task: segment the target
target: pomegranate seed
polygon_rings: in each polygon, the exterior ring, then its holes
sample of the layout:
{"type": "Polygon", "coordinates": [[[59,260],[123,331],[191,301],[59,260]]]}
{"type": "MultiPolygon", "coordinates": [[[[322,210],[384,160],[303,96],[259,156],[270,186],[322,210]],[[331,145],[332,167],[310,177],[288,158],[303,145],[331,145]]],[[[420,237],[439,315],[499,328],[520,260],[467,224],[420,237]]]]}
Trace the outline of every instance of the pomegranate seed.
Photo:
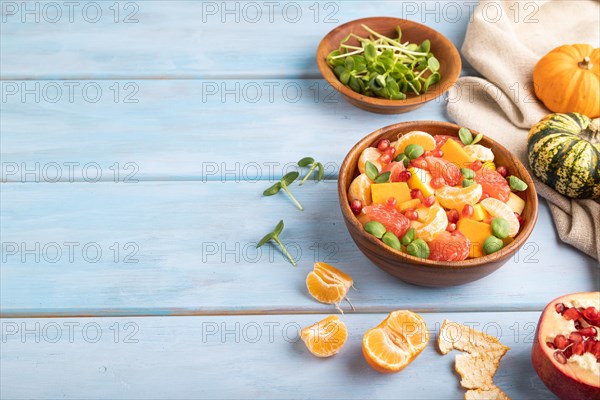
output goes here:
{"type": "Polygon", "coordinates": [[[440,177],[436,177],[430,181],[430,184],[432,188],[436,189],[440,188],[446,184],[444,178],[440,177]]]}
{"type": "Polygon", "coordinates": [[[575,308],[572,307],[567,309],[562,314],[565,319],[569,320],[573,320],[575,321],[581,318],[581,313],[575,308]]]}
{"type": "Polygon", "coordinates": [[[595,323],[597,322],[598,318],[599,317],[598,312],[595,307],[587,307],[582,313],[584,318],[590,323],[596,324],[595,323]]]}
{"type": "Polygon", "coordinates": [[[469,218],[473,215],[474,211],[474,207],[469,204],[465,204],[464,208],[463,206],[462,214],[463,216],[469,218]]]}
{"type": "Polygon", "coordinates": [[[423,195],[420,189],[412,189],[410,193],[412,199],[423,199],[423,195]]]}
{"type": "Polygon", "coordinates": [[[565,357],[568,359],[569,358],[572,356],[572,347],[567,347],[563,352],[565,357]]]}
{"type": "Polygon", "coordinates": [[[507,174],[508,176],[508,172],[506,168],[507,167],[502,166],[498,166],[496,170],[502,177],[506,178],[507,174]]]}
{"type": "Polygon", "coordinates": [[[573,343],[579,343],[583,342],[583,337],[580,333],[576,332],[572,332],[569,336],[569,341],[573,343]]]}
{"type": "Polygon", "coordinates": [[[436,199],[434,195],[430,195],[432,196],[425,197],[423,200],[423,204],[427,207],[431,207],[434,204],[436,199]]]}
{"type": "Polygon", "coordinates": [[[585,351],[585,347],[584,343],[576,343],[572,346],[572,350],[573,354],[579,355],[583,355],[583,354],[585,351]]]}
{"type": "Polygon", "coordinates": [[[390,141],[387,139],[383,139],[381,140],[380,140],[377,146],[378,150],[382,151],[383,153],[386,149],[390,148],[390,141]]]}
{"type": "Polygon", "coordinates": [[[583,342],[585,346],[585,352],[593,353],[593,350],[595,343],[593,339],[588,339],[583,342]]]}
{"type": "Polygon", "coordinates": [[[470,168],[474,171],[479,171],[482,167],[482,162],[478,160],[475,161],[469,165],[469,169],[470,168]]]}
{"type": "Polygon", "coordinates": [[[546,344],[549,348],[553,349],[557,349],[556,348],[552,342],[546,342],[546,344]]]}
{"type": "Polygon", "coordinates": [[[385,153],[381,155],[378,160],[383,164],[388,164],[391,162],[392,158],[389,154],[385,153]]]}
{"type": "Polygon", "coordinates": [[[413,221],[418,219],[418,215],[416,211],[411,209],[410,210],[406,210],[404,214],[406,218],[413,221]]]}
{"type": "Polygon", "coordinates": [[[597,332],[596,328],[591,326],[589,327],[583,328],[578,330],[578,332],[581,336],[590,337],[595,337],[597,332]]]}
{"type": "Polygon", "coordinates": [[[397,203],[397,201],[395,197],[391,197],[389,198],[388,198],[386,203],[388,207],[393,208],[395,208],[397,203]]]}
{"type": "Polygon", "coordinates": [[[386,154],[393,158],[394,155],[396,150],[395,149],[394,147],[390,147],[388,148],[381,153],[386,154]]]}
{"type": "Polygon", "coordinates": [[[583,327],[580,321],[578,320],[574,322],[574,326],[576,330],[579,330],[583,328],[583,327]]]}
{"type": "Polygon", "coordinates": [[[562,303],[557,303],[555,306],[555,311],[560,314],[562,314],[563,313],[565,309],[565,305],[562,303]]]}
{"type": "Polygon", "coordinates": [[[436,149],[432,151],[431,152],[432,156],[440,158],[443,157],[443,151],[440,149],[436,149]]]}
{"type": "Polygon", "coordinates": [[[564,335],[559,335],[555,337],[553,342],[556,347],[557,348],[561,350],[565,349],[569,344],[569,342],[565,337],[564,335]]]}
{"type": "Polygon", "coordinates": [[[363,206],[361,201],[356,199],[351,201],[350,205],[352,212],[356,215],[360,214],[362,210],[363,206]]]}
{"type": "Polygon", "coordinates": [[[446,212],[446,213],[448,220],[451,223],[457,223],[460,217],[458,211],[454,209],[451,209],[446,212]]]}
{"type": "Polygon", "coordinates": [[[594,342],[591,353],[597,358],[600,358],[600,342],[594,342]]]}
{"type": "Polygon", "coordinates": [[[410,179],[412,175],[410,171],[406,170],[404,170],[399,173],[399,182],[406,182],[410,179]]]}
{"type": "Polygon", "coordinates": [[[452,232],[456,230],[456,224],[454,223],[449,223],[447,226],[446,230],[450,232],[452,232]]]}
{"type": "Polygon", "coordinates": [[[566,364],[567,363],[567,359],[564,354],[560,351],[556,351],[555,353],[554,351],[554,357],[556,360],[557,361],[562,364],[566,364]]]}

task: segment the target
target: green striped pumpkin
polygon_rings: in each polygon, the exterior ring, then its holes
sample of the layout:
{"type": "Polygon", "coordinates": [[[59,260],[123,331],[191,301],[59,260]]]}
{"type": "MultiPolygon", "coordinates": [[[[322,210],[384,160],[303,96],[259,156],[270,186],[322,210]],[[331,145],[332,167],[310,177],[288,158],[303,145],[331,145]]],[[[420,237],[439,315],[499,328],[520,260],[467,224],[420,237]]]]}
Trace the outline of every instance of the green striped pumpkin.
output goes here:
{"type": "Polygon", "coordinates": [[[600,198],[600,135],[598,127],[599,120],[592,120],[584,115],[576,113],[554,113],[546,116],[531,129],[528,136],[528,158],[530,166],[536,177],[563,195],[573,198],[600,198]]]}

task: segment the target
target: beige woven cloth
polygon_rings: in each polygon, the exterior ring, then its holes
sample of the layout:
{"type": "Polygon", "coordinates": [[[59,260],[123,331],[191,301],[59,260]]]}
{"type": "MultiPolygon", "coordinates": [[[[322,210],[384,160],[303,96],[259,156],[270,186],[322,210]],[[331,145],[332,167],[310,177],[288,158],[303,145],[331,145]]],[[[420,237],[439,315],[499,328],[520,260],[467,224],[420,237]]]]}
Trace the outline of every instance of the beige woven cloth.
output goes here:
{"type": "MultiPolygon", "coordinates": [[[[527,136],[529,128],[550,112],[535,97],[532,91],[532,71],[537,61],[550,50],[563,44],[587,43],[599,48],[600,40],[600,5],[597,0],[533,1],[523,2],[483,0],[475,9],[461,50],[464,57],[484,78],[462,77],[449,93],[447,109],[450,118],[458,124],[483,132],[510,149],[527,166],[527,136]]],[[[537,192],[548,201],[559,238],[600,261],[600,204],[592,200],[573,200],[559,194],[548,186],[535,180],[537,192]]]]}

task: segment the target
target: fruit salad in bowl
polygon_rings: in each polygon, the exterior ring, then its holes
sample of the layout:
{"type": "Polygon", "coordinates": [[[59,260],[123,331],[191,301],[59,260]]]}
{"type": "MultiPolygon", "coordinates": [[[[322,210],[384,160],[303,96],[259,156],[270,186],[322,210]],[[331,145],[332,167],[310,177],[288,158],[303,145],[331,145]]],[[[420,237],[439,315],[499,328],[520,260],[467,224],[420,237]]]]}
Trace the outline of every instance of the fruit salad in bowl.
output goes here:
{"type": "Polygon", "coordinates": [[[524,242],[531,232],[537,216],[537,197],[531,179],[524,166],[507,150],[482,134],[449,123],[417,121],[399,124],[384,128],[369,135],[355,146],[346,158],[340,172],[339,191],[342,210],[351,235],[364,253],[379,266],[404,280],[423,285],[447,285],[464,283],[486,275],[504,263],[524,242]],[[397,266],[408,266],[408,275],[404,271],[397,266]],[[442,271],[435,273],[436,266],[442,271]]]}

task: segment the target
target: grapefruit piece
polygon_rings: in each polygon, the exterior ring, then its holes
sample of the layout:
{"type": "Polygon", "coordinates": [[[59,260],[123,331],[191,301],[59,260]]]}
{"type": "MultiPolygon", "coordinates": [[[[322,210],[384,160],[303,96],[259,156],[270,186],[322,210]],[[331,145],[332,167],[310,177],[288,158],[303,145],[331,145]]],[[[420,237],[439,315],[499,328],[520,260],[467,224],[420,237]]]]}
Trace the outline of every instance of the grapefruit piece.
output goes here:
{"type": "Polygon", "coordinates": [[[394,233],[399,238],[403,237],[409,227],[410,221],[405,216],[394,208],[387,207],[381,204],[373,204],[363,208],[363,212],[366,216],[368,221],[377,221],[384,225],[387,231],[394,233]]]}
{"type": "Polygon", "coordinates": [[[444,209],[438,205],[434,205],[430,207],[428,215],[426,220],[420,228],[416,229],[416,236],[428,242],[432,241],[436,235],[444,231],[448,225],[448,221],[446,213],[444,209]]]}
{"type": "Polygon", "coordinates": [[[399,310],[389,314],[387,318],[376,327],[367,331],[363,337],[362,346],[363,354],[367,362],[372,368],[381,373],[392,373],[399,372],[414,360],[425,348],[429,340],[429,333],[425,321],[417,314],[407,310],[399,310]]]}
{"type": "Polygon", "coordinates": [[[300,336],[309,351],[314,355],[318,357],[330,357],[338,353],[346,342],[348,334],[346,325],[340,320],[338,316],[332,315],[312,325],[302,329],[300,336]]]}
{"type": "Polygon", "coordinates": [[[496,217],[500,217],[504,219],[508,222],[510,228],[509,231],[508,236],[512,237],[516,236],[519,230],[520,226],[519,221],[515,215],[513,210],[505,203],[492,197],[490,197],[481,201],[480,203],[483,207],[491,216],[496,217]]]}
{"type": "Polygon", "coordinates": [[[425,151],[430,151],[436,149],[436,143],[434,138],[429,134],[425,132],[419,131],[412,131],[405,134],[400,137],[394,142],[392,144],[396,150],[395,153],[397,155],[404,153],[407,146],[411,144],[416,144],[422,146],[425,151]]]}
{"type": "Polygon", "coordinates": [[[451,232],[443,231],[434,238],[429,244],[430,252],[429,259],[437,261],[460,261],[464,260],[469,256],[470,248],[470,240],[458,231],[451,232]]]}
{"type": "Polygon", "coordinates": [[[390,176],[389,181],[392,182],[400,182],[401,180],[401,172],[405,170],[404,164],[401,162],[392,161],[392,162],[386,165],[381,171],[381,173],[387,172],[389,171],[390,172],[390,176]]]}
{"type": "Polygon", "coordinates": [[[338,269],[324,262],[315,262],[313,270],[307,275],[306,284],[308,291],[313,298],[322,303],[339,305],[342,300],[347,297],[348,289],[353,286],[353,281],[351,277],[338,269]]]}
{"type": "Polygon", "coordinates": [[[475,184],[467,187],[458,187],[444,186],[436,190],[436,198],[443,207],[447,209],[455,209],[460,212],[466,204],[476,205],[483,193],[481,184],[475,184]]]}
{"type": "Polygon", "coordinates": [[[458,184],[462,179],[462,175],[460,169],[454,164],[442,158],[435,157],[431,156],[426,156],[425,160],[427,164],[427,169],[434,179],[437,178],[442,178],[447,185],[454,186],[458,184]]]}
{"type": "Polygon", "coordinates": [[[482,168],[476,172],[475,181],[482,186],[483,193],[487,194],[488,196],[499,200],[506,203],[509,199],[511,191],[508,183],[505,178],[496,171],[488,168],[482,168]]]}

